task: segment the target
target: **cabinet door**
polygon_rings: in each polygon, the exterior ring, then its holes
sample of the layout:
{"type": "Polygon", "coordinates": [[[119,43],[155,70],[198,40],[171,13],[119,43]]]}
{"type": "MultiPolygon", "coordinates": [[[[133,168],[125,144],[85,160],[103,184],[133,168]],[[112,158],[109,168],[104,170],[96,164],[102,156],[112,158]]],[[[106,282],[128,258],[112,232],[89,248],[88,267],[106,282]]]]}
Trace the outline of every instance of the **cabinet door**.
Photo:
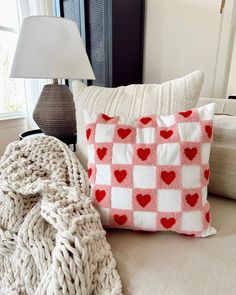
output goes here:
{"type": "Polygon", "coordinates": [[[224,10],[223,8],[224,1],[222,0],[156,0],[146,0],[146,14],[144,70],[144,83],[158,82],[162,82],[179,77],[197,69],[203,70],[205,75],[205,80],[201,95],[207,97],[221,97],[225,94],[228,74],[228,60],[230,56],[230,42],[232,30],[231,29],[234,0],[226,0],[224,10]]]}

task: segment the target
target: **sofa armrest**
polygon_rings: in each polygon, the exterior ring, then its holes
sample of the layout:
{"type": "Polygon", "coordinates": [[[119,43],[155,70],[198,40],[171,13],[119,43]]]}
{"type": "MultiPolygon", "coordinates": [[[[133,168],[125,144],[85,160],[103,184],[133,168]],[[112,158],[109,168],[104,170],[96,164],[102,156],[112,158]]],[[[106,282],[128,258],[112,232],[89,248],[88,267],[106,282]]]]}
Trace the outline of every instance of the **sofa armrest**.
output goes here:
{"type": "Polygon", "coordinates": [[[236,100],[232,99],[211,98],[210,98],[199,98],[199,100],[197,106],[197,107],[205,105],[211,103],[215,102],[215,113],[218,114],[223,114],[227,115],[236,116],[236,100]]]}

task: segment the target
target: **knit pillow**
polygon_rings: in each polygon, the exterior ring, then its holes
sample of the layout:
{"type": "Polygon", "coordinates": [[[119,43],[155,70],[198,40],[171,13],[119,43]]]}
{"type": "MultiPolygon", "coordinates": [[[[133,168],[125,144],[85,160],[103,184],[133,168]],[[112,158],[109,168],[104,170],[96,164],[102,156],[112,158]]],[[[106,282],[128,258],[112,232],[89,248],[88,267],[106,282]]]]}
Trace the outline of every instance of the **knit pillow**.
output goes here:
{"type": "Polygon", "coordinates": [[[83,109],[92,112],[107,113],[113,116],[121,115],[125,117],[136,117],[151,113],[166,115],[195,107],[199,97],[203,81],[203,72],[199,71],[195,71],[187,76],[160,84],[148,84],[123,86],[115,88],[110,88],[94,86],[90,86],[88,87],[79,81],[73,81],[72,85],[76,110],[77,132],[77,145],[76,154],[82,164],[87,168],[87,144],[85,134],[85,125],[83,119],[83,109]]]}
{"type": "Polygon", "coordinates": [[[151,115],[140,117],[136,119],[127,119],[119,116],[111,117],[106,114],[98,114],[85,112],[86,132],[88,143],[88,156],[89,160],[88,171],[90,183],[92,188],[91,192],[94,203],[101,215],[104,226],[148,231],[169,230],[199,237],[204,237],[216,233],[215,229],[210,226],[210,207],[207,201],[207,188],[210,173],[208,164],[212,139],[212,120],[214,112],[214,103],[209,105],[168,116],[161,116],[151,115]]]}

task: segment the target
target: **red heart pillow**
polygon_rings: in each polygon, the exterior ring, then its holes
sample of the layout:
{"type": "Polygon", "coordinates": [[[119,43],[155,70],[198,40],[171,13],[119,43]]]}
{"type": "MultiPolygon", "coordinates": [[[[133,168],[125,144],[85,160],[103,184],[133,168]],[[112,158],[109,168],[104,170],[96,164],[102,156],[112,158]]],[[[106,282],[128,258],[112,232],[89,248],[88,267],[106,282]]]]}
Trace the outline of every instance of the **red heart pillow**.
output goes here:
{"type": "Polygon", "coordinates": [[[89,170],[89,177],[93,202],[101,214],[103,225],[107,227],[117,227],[138,230],[159,231],[171,230],[188,235],[202,237],[216,233],[215,229],[210,224],[210,207],[207,201],[207,187],[210,175],[209,164],[209,158],[212,139],[212,122],[214,111],[214,104],[213,104],[167,116],[148,115],[135,119],[125,119],[121,117],[104,114],[90,114],[85,111],[85,120],[87,125],[86,134],[88,142],[89,170]]]}

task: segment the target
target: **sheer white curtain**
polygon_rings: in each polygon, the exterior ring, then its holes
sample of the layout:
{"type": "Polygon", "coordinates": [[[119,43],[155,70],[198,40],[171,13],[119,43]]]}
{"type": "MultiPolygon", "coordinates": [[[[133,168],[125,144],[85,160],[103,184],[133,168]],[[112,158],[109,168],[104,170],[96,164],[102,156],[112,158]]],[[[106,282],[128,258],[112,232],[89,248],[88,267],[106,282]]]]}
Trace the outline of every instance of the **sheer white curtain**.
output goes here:
{"type": "MultiPolygon", "coordinates": [[[[53,82],[48,79],[25,79],[26,104],[27,108],[28,129],[38,128],[34,121],[32,117],[33,110],[42,89],[44,85],[53,82]]],[[[52,16],[54,9],[53,0],[17,0],[18,9],[19,13],[19,18],[20,24],[24,18],[28,16],[37,15],[45,15],[52,16]]]]}

